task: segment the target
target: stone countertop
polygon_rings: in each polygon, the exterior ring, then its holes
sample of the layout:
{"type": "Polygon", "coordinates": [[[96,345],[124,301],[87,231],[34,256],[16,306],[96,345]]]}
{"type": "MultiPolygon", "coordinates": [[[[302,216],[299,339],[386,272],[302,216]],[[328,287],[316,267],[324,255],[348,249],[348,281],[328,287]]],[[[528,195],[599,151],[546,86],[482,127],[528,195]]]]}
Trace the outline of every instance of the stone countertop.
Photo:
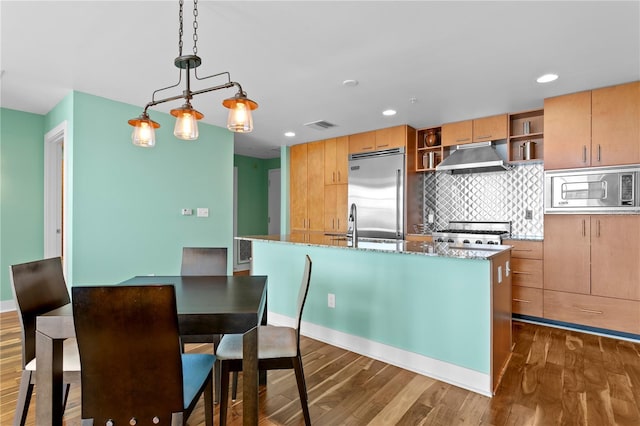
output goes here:
{"type": "Polygon", "coordinates": [[[396,240],[387,240],[360,238],[356,247],[353,247],[352,242],[343,236],[333,235],[326,235],[322,233],[294,233],[287,235],[265,235],[236,237],[236,239],[254,241],[297,244],[325,247],[332,247],[351,250],[356,250],[399,253],[428,256],[486,260],[498,254],[511,249],[511,245],[463,244],[440,243],[432,242],[396,240]]]}

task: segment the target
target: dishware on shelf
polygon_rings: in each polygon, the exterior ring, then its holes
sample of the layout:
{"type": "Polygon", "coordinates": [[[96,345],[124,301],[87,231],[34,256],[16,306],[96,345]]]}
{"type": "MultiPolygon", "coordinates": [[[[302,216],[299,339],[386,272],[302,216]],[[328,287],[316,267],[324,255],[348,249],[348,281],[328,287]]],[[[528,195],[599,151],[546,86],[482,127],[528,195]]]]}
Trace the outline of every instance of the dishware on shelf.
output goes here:
{"type": "Polygon", "coordinates": [[[428,129],[424,137],[425,145],[425,146],[430,147],[435,146],[439,144],[438,135],[435,130],[436,129],[428,129]]]}
{"type": "Polygon", "coordinates": [[[524,160],[530,160],[534,158],[535,158],[535,142],[533,141],[526,141],[520,145],[520,157],[524,160]]]}

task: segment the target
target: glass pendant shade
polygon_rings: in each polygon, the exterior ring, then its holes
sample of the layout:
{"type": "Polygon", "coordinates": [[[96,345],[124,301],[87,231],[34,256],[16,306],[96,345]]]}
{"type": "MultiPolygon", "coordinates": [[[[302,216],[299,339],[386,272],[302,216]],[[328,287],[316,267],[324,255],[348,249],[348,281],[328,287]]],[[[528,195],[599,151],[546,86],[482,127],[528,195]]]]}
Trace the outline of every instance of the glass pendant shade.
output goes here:
{"type": "Polygon", "coordinates": [[[134,127],[132,134],[132,143],[137,146],[144,147],[151,147],[155,146],[155,129],[160,127],[160,125],[149,118],[147,114],[144,113],[139,117],[128,121],[129,124],[134,127]]]}
{"type": "Polygon", "coordinates": [[[252,111],[258,107],[257,103],[249,99],[243,94],[238,94],[233,98],[227,99],[223,101],[223,106],[230,109],[227,122],[227,128],[233,132],[246,133],[253,131],[252,111]]]}
{"type": "Polygon", "coordinates": [[[192,108],[189,104],[185,104],[181,108],[170,110],[171,114],[176,117],[176,121],[174,129],[174,135],[178,138],[184,140],[196,140],[199,135],[197,121],[205,117],[201,113],[192,108]]]}

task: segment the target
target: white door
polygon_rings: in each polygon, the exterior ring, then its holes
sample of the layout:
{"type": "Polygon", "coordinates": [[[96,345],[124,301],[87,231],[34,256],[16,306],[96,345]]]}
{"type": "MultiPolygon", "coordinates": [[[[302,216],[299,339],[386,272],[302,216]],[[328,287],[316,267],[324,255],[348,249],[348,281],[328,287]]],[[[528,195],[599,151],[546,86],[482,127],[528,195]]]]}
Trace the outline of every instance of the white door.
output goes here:
{"type": "Polygon", "coordinates": [[[268,235],[280,235],[280,226],[281,208],[280,204],[281,194],[281,169],[270,169],[268,173],[268,235]]]}
{"type": "Polygon", "coordinates": [[[64,141],[66,129],[66,122],[45,134],[44,145],[45,158],[44,165],[44,254],[45,258],[63,256],[64,248],[63,208],[64,202],[64,184],[63,180],[64,160],[64,141]]]}

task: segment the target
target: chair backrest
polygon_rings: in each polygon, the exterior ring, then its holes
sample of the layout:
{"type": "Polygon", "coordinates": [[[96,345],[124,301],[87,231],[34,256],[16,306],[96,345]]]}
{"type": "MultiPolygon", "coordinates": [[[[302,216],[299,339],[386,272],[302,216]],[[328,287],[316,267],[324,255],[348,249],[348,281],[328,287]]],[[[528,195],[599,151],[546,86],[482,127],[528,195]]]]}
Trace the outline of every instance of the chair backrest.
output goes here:
{"type": "Polygon", "coordinates": [[[184,247],[182,256],[181,275],[187,276],[227,275],[227,247],[200,248],[196,247],[184,247]]]}
{"type": "Polygon", "coordinates": [[[112,419],[116,425],[129,424],[130,418],[136,418],[140,424],[150,424],[153,417],[158,417],[161,424],[170,424],[172,414],[184,411],[181,351],[179,338],[175,291],[173,285],[144,285],[140,286],[114,286],[72,287],[73,314],[81,365],[81,406],[83,419],[93,419],[95,424],[106,424],[107,419],[112,419]]]}
{"type": "Polygon", "coordinates": [[[35,357],[35,329],[37,316],[70,303],[69,295],[62,269],[61,257],[57,257],[10,266],[10,280],[13,293],[22,328],[22,368],[35,357]]]}
{"type": "Polygon", "coordinates": [[[308,254],[305,258],[305,265],[300,288],[298,296],[297,305],[297,324],[296,328],[297,338],[297,344],[299,349],[300,331],[301,321],[302,315],[308,292],[310,281],[311,276],[312,262],[308,254]]]}

